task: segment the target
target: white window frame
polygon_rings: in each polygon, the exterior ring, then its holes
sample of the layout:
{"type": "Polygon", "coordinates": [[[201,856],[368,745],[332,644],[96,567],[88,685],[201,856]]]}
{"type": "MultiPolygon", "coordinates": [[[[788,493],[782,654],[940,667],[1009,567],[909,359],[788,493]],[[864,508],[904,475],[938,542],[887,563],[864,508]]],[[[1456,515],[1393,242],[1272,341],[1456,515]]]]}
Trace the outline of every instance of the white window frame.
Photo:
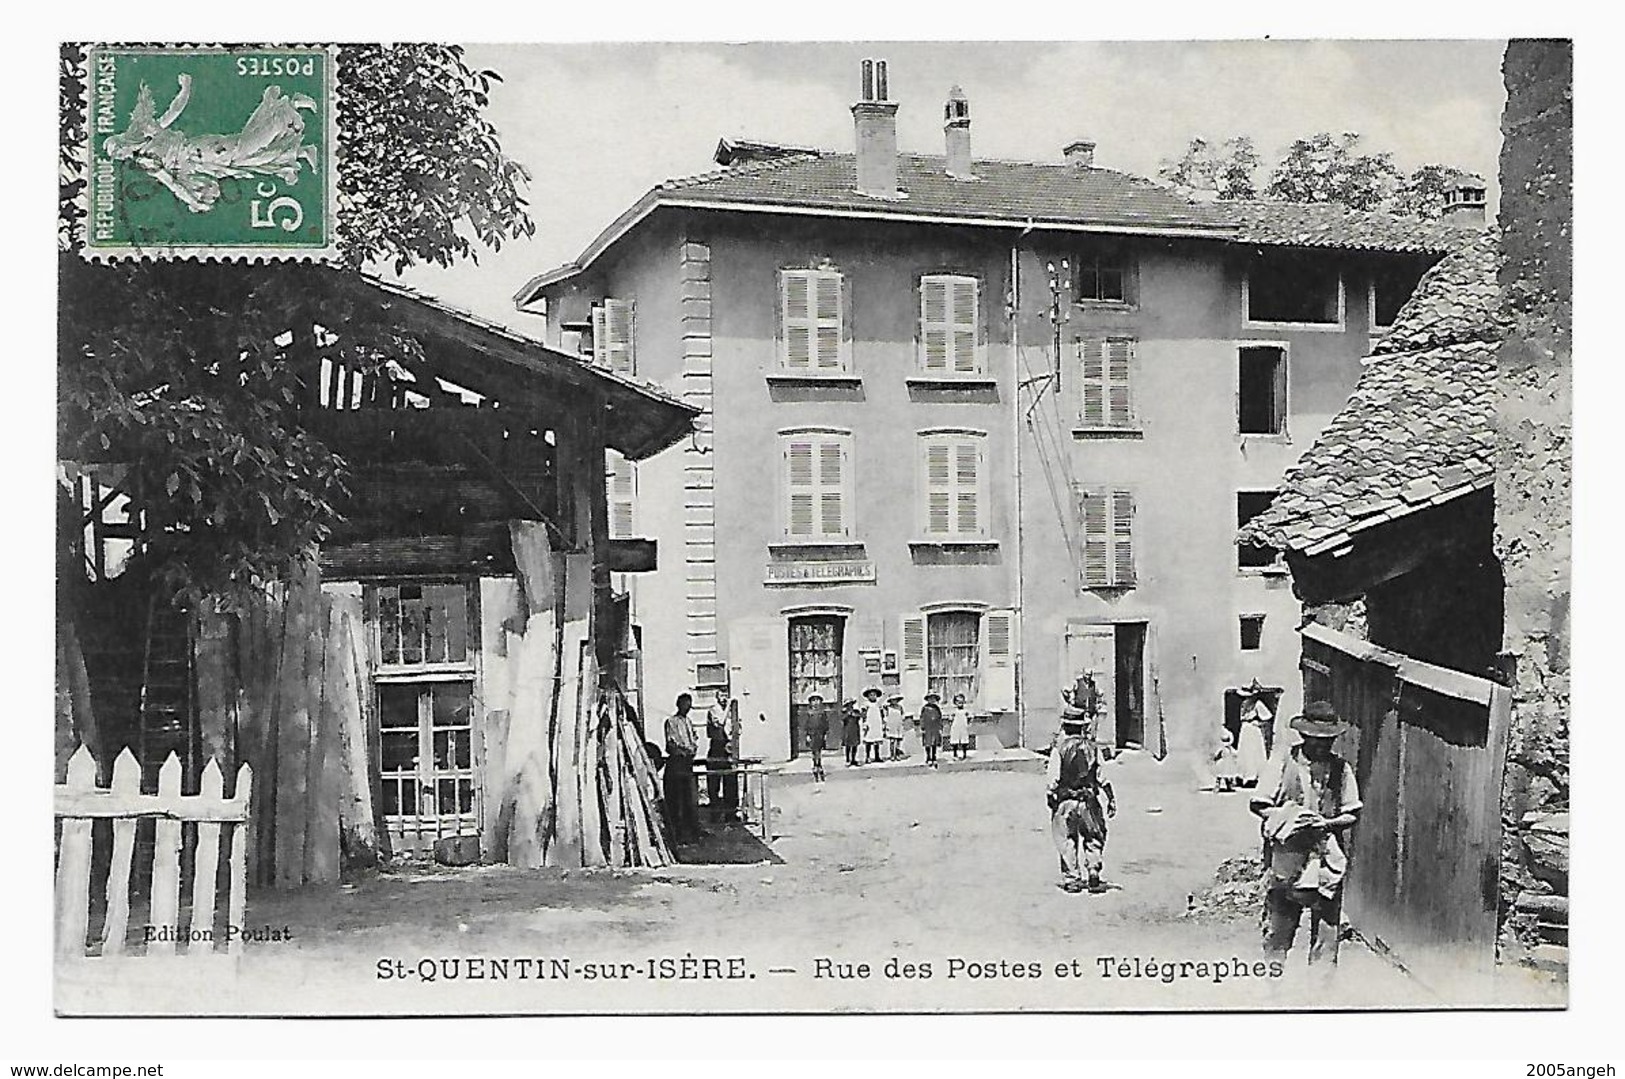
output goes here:
{"type": "Polygon", "coordinates": [[[1244,270],[1241,277],[1241,313],[1243,326],[1250,329],[1280,330],[1285,329],[1302,332],[1343,333],[1347,327],[1347,286],[1346,277],[1342,269],[1338,269],[1336,274],[1337,282],[1337,317],[1335,322],[1303,322],[1256,320],[1251,317],[1250,304],[1250,270],[1244,270]]]}
{"type": "Polygon", "coordinates": [[[1235,418],[1235,432],[1238,438],[1283,441],[1290,441],[1292,410],[1292,377],[1291,348],[1286,340],[1244,339],[1234,342],[1233,379],[1233,405],[1232,412],[1235,418]],[[1241,352],[1250,349],[1278,349],[1281,354],[1282,376],[1283,381],[1281,425],[1280,430],[1275,432],[1241,432],[1241,352]]]}
{"type": "Polygon", "coordinates": [[[967,274],[933,273],[920,275],[918,287],[918,311],[916,353],[916,370],[921,375],[933,378],[968,378],[985,377],[987,366],[982,314],[982,283],[980,278],[967,274]],[[968,325],[955,319],[955,289],[968,284],[971,289],[971,320],[968,325]],[[934,330],[945,334],[944,365],[938,369],[929,366],[928,334],[934,330]],[[934,285],[941,286],[946,289],[944,318],[939,320],[929,319],[927,289],[934,285]],[[970,367],[962,370],[955,362],[958,356],[954,343],[954,336],[968,329],[971,335],[970,367]]]}
{"type": "Polygon", "coordinates": [[[1079,429],[1092,432],[1118,432],[1139,430],[1134,388],[1138,363],[1138,339],[1131,334],[1104,334],[1099,336],[1080,336],[1076,338],[1077,352],[1079,429]],[[1114,342],[1126,343],[1128,350],[1126,369],[1122,379],[1125,401],[1125,413],[1120,422],[1114,422],[1111,404],[1111,392],[1117,380],[1112,377],[1111,347],[1114,342]],[[1090,385],[1096,381],[1100,385],[1102,422],[1091,423],[1088,412],[1088,393],[1090,385]],[[1101,348],[1101,377],[1097,381],[1089,378],[1086,351],[1091,344],[1099,344],[1101,348]]]}
{"type": "Polygon", "coordinates": [[[921,539],[927,542],[985,541],[990,535],[989,521],[988,438],[986,431],[958,428],[940,428],[919,431],[917,445],[917,477],[916,530],[921,539]],[[948,453],[948,530],[935,532],[931,526],[931,502],[940,485],[933,484],[930,474],[930,455],[933,448],[945,448],[948,453]],[[965,530],[960,527],[961,500],[967,485],[974,502],[976,514],[975,530],[965,530]],[[975,475],[970,485],[962,484],[958,476],[961,450],[967,448],[974,452],[975,475]]]}
{"type": "Polygon", "coordinates": [[[778,477],[779,534],[782,540],[793,543],[851,543],[856,535],[853,436],[849,429],[818,427],[804,427],[779,430],[780,461],[778,477]],[[805,533],[794,533],[793,498],[796,492],[791,475],[791,447],[800,441],[812,444],[812,531],[805,533]],[[832,491],[839,497],[842,529],[836,533],[822,529],[825,499],[832,491]],[[834,448],[840,456],[840,478],[833,484],[824,482],[820,474],[827,446],[834,448]]]}
{"type": "Polygon", "coordinates": [[[609,538],[620,539],[637,537],[637,467],[635,463],[616,451],[606,449],[606,491],[608,510],[609,538]],[[624,522],[617,524],[617,505],[625,503],[624,522]]]}
{"type": "Polygon", "coordinates": [[[1137,266],[1133,255],[1127,252],[1108,253],[1104,252],[1078,253],[1074,258],[1074,280],[1078,282],[1074,302],[1079,306],[1100,309],[1126,309],[1136,306],[1137,266]],[[1123,299],[1117,300],[1082,296],[1081,290],[1082,270],[1085,259],[1089,260],[1098,278],[1099,270],[1102,265],[1119,269],[1122,274],[1123,299]]]}
{"type": "Polygon", "coordinates": [[[779,339],[777,346],[778,369],[780,373],[805,377],[848,375],[852,372],[851,353],[846,316],[846,279],[840,271],[828,268],[781,268],[778,272],[778,307],[779,339]],[[808,293],[808,315],[801,318],[792,318],[790,311],[790,281],[798,278],[807,280],[808,293]],[[790,361],[791,330],[803,326],[808,330],[808,361],[806,366],[793,366],[790,361]],[[836,290],[835,315],[821,317],[818,312],[819,281],[834,281],[836,290]],[[836,362],[832,365],[818,363],[821,355],[818,345],[820,330],[834,329],[836,337],[836,362]]]}
{"type": "Polygon", "coordinates": [[[1084,592],[1136,588],[1141,578],[1134,523],[1138,515],[1138,502],[1135,490],[1131,486],[1103,483],[1079,484],[1073,492],[1081,540],[1079,572],[1080,590],[1084,592]],[[1091,579],[1089,565],[1088,498],[1105,498],[1106,548],[1104,580],[1091,579]],[[1119,547],[1127,542],[1130,564],[1126,577],[1118,572],[1119,547]],[[1126,501],[1126,518],[1120,517],[1118,513],[1126,501]]]}

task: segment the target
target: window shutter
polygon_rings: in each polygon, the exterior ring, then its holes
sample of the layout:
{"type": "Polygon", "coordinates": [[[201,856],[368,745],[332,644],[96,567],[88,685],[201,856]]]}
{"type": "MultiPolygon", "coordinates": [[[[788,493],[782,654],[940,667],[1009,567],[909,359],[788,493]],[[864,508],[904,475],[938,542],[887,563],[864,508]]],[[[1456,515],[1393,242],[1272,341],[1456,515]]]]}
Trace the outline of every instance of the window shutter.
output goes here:
{"type": "Polygon", "coordinates": [[[632,375],[635,369],[634,348],[634,305],[632,300],[604,299],[602,307],[606,350],[601,360],[611,371],[632,375]]]}
{"type": "Polygon", "coordinates": [[[1134,341],[1128,338],[1115,338],[1106,341],[1106,422],[1113,427],[1128,427],[1132,425],[1130,383],[1134,341]]]}
{"type": "Polygon", "coordinates": [[[809,537],[814,535],[814,505],[816,497],[816,485],[814,481],[814,443],[807,441],[790,441],[786,448],[786,476],[787,502],[786,533],[793,537],[809,537]]]}
{"type": "Polygon", "coordinates": [[[837,537],[846,535],[845,518],[844,447],[840,441],[826,441],[819,444],[818,449],[820,513],[820,534],[827,537],[837,537]]]}
{"type": "Polygon", "coordinates": [[[605,311],[603,305],[595,305],[591,311],[592,349],[592,358],[595,363],[602,364],[606,362],[608,344],[605,311]]]}
{"type": "Polygon", "coordinates": [[[973,278],[958,278],[951,282],[952,303],[951,307],[952,325],[952,367],[955,373],[976,373],[979,367],[977,362],[978,320],[978,281],[973,278]]]}
{"type": "Polygon", "coordinates": [[[901,664],[899,688],[908,704],[913,706],[922,701],[927,690],[926,637],[926,621],[924,615],[913,614],[900,617],[901,664]]]}
{"type": "Polygon", "coordinates": [[[811,282],[807,272],[785,271],[781,273],[782,317],[785,346],[784,366],[793,370],[806,370],[811,368],[814,330],[811,309],[811,282]]]}
{"type": "Polygon", "coordinates": [[[955,488],[956,508],[955,531],[962,536],[972,536],[980,534],[979,463],[980,448],[974,441],[959,442],[955,447],[955,488]]]}
{"type": "Polygon", "coordinates": [[[1129,587],[1135,583],[1135,568],[1132,546],[1132,525],[1134,508],[1132,493],[1126,490],[1117,490],[1112,493],[1113,547],[1112,580],[1119,587],[1129,587]]]}
{"type": "Polygon", "coordinates": [[[990,610],[984,615],[981,637],[983,644],[983,659],[981,677],[982,697],[981,708],[989,712],[1009,712],[1015,710],[1015,657],[1017,653],[1014,612],[1008,609],[990,610]]]}
{"type": "Polygon", "coordinates": [[[607,460],[609,511],[609,533],[612,538],[629,538],[635,536],[634,510],[635,498],[635,480],[633,464],[616,451],[606,451],[607,460]]]}
{"type": "Polygon", "coordinates": [[[949,290],[947,280],[939,277],[924,277],[921,281],[921,344],[922,348],[921,367],[926,373],[942,373],[949,369],[949,290]]]}
{"type": "Polygon", "coordinates": [[[1112,534],[1109,516],[1110,511],[1108,495],[1086,491],[1079,497],[1080,513],[1083,524],[1083,582],[1085,588],[1101,588],[1111,586],[1111,558],[1112,534]]]}
{"type": "Polygon", "coordinates": [[[1082,405],[1081,422],[1085,428],[1098,428],[1107,426],[1107,415],[1105,398],[1106,380],[1105,341],[1094,338],[1085,338],[1078,341],[1082,374],[1082,405]]]}
{"type": "Polygon", "coordinates": [[[925,448],[925,483],[926,495],[925,518],[925,533],[929,536],[945,536],[951,534],[953,529],[953,497],[950,447],[946,444],[936,441],[927,441],[925,448]]]}
{"type": "Polygon", "coordinates": [[[817,327],[816,348],[816,365],[819,370],[841,370],[844,366],[842,359],[842,278],[838,273],[820,272],[814,276],[817,327]]]}

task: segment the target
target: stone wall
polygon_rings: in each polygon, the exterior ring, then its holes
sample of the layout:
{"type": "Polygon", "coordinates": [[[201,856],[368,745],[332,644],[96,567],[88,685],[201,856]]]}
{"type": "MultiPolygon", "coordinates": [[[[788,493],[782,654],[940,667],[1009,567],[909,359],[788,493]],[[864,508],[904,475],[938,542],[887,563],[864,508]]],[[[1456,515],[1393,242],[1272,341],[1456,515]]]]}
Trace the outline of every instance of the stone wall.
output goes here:
{"type": "Polygon", "coordinates": [[[1506,51],[1503,70],[1508,97],[1502,123],[1500,224],[1506,258],[1500,284],[1515,326],[1498,356],[1496,547],[1506,580],[1503,658],[1515,691],[1503,809],[1503,864],[1504,958],[1564,961],[1556,945],[1566,942],[1569,772],[1569,631],[1571,510],[1572,140],[1572,43],[1565,41],[1513,40],[1506,51]]]}

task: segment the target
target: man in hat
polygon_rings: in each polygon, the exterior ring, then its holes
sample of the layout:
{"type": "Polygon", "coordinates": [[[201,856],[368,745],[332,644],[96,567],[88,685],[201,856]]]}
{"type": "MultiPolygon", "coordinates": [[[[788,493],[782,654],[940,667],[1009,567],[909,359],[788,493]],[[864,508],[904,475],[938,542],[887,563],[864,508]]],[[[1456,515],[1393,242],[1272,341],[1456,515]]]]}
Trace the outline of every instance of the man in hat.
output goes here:
{"type": "Polygon", "coordinates": [[[868,687],[863,693],[866,703],[863,708],[861,722],[861,731],[864,748],[864,764],[881,762],[881,746],[884,728],[884,707],[882,703],[883,691],[877,687],[868,687]]]}
{"type": "Polygon", "coordinates": [[[1102,890],[1101,874],[1108,819],[1116,813],[1115,793],[1110,783],[1100,775],[1101,758],[1095,741],[1092,718],[1070,701],[1061,716],[1061,731],[1050,750],[1047,771],[1047,802],[1052,814],[1052,837],[1060,857],[1063,890],[1078,894],[1086,887],[1083,874],[1087,871],[1087,887],[1092,893],[1102,890]]]}
{"type": "Polygon", "coordinates": [[[1334,752],[1334,740],[1350,729],[1328,702],[1314,701],[1290,725],[1301,737],[1300,743],[1278,758],[1279,774],[1261,782],[1250,801],[1250,808],[1263,822],[1266,885],[1263,945],[1267,956],[1284,959],[1292,945],[1305,908],[1311,912],[1309,962],[1336,961],[1344,880],[1348,864],[1341,837],[1357,820],[1361,803],[1353,767],[1334,752]]]}
{"type": "Polygon", "coordinates": [[[927,766],[934,769],[938,767],[938,757],[943,735],[943,716],[940,704],[940,693],[933,691],[926,694],[919,716],[921,740],[927,766]]]}

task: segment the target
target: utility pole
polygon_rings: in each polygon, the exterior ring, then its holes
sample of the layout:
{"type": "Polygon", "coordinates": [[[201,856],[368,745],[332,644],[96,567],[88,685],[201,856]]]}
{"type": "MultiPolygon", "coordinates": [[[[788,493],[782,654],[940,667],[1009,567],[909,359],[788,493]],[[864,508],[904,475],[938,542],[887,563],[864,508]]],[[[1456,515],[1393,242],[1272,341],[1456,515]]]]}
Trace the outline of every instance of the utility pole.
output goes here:
{"type": "Polygon", "coordinates": [[[1058,268],[1054,262],[1047,263],[1048,283],[1051,299],[1048,316],[1052,324],[1053,369],[1052,380],[1058,395],[1061,391],[1062,383],[1064,327],[1070,316],[1072,286],[1069,261],[1062,258],[1058,268]]]}

